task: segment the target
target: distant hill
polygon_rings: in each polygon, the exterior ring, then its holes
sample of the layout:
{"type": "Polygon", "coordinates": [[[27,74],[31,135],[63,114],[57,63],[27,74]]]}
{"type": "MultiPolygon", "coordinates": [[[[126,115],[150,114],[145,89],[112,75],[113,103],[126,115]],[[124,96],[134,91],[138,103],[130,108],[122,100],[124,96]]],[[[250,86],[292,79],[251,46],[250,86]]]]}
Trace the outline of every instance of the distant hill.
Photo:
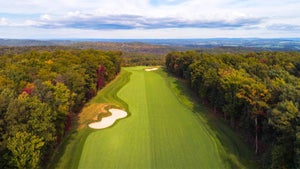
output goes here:
{"type": "MultiPolygon", "coordinates": [[[[274,51],[272,50],[281,51],[300,51],[300,38],[283,38],[271,39],[249,38],[213,38],[209,39],[112,39],[100,40],[106,42],[120,42],[118,43],[140,42],[150,44],[160,45],[173,46],[196,49],[201,48],[199,49],[221,48],[225,47],[252,48],[256,48],[259,50],[267,50],[274,51]]],[[[92,40],[95,41],[97,40],[92,40]]]]}
{"type": "Polygon", "coordinates": [[[0,46],[54,46],[55,44],[50,41],[34,40],[27,40],[23,39],[25,40],[8,39],[0,39],[0,46]]]}
{"type": "Polygon", "coordinates": [[[168,51],[176,49],[177,50],[195,49],[206,50],[220,48],[223,50],[226,49],[236,49],[236,48],[245,50],[245,49],[249,48],[252,50],[287,51],[300,51],[300,38],[283,38],[271,39],[249,38],[213,38],[211,39],[60,39],[48,40],[20,39],[0,39],[0,46],[69,46],[77,48],[90,48],[106,50],[120,50],[126,52],[141,52],[150,50],[154,50],[154,53],[164,54],[168,51]]]}
{"type": "Polygon", "coordinates": [[[162,45],[158,45],[149,43],[135,42],[79,42],[77,43],[71,44],[70,47],[72,47],[80,49],[86,49],[90,48],[104,50],[116,50],[121,51],[124,53],[148,53],[160,55],[164,55],[170,52],[171,51],[179,50],[183,50],[186,48],[182,47],[172,46],[162,45]]]}

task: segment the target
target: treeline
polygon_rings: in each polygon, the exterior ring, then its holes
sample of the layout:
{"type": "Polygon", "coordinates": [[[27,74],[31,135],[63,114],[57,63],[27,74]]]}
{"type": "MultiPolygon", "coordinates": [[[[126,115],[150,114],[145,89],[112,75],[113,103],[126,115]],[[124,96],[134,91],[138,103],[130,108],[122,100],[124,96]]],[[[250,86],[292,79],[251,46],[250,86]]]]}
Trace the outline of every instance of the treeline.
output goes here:
{"type": "MultiPolygon", "coordinates": [[[[151,48],[147,49],[147,48],[144,50],[141,49],[142,52],[130,52],[122,51],[122,55],[120,56],[122,59],[122,66],[137,66],[144,65],[148,66],[153,65],[163,65],[164,63],[164,57],[170,50],[169,51],[165,51],[165,53],[156,53],[156,51],[151,51],[151,48]]],[[[78,49],[73,46],[35,46],[15,47],[1,47],[0,45],[0,56],[5,55],[11,55],[9,56],[17,55],[32,51],[44,51],[53,52],[59,50],[68,51],[79,50],[83,50],[92,49],[90,48],[78,49]]],[[[109,49],[99,49],[101,50],[110,51],[109,49]]],[[[113,49],[113,46],[110,47],[113,49]]],[[[95,48],[95,50],[99,50],[97,49],[95,48]]]]}
{"type": "Polygon", "coordinates": [[[164,55],[171,51],[173,51],[179,47],[175,47],[164,45],[156,45],[144,43],[136,42],[78,42],[80,43],[76,43],[68,45],[68,46],[79,49],[88,49],[93,48],[91,49],[108,50],[116,50],[121,51],[124,53],[143,53],[147,54],[164,55]]]}
{"type": "Polygon", "coordinates": [[[93,97],[97,91],[114,78],[120,70],[121,59],[120,58],[121,52],[106,52],[94,50],[69,50],[65,51],[59,50],[54,51],[33,51],[20,54],[5,54],[0,57],[0,168],[39,168],[50,159],[55,147],[59,144],[65,133],[70,127],[72,115],[79,112],[86,101],[93,97]]]}
{"type": "Polygon", "coordinates": [[[135,42],[81,42],[79,43],[75,43],[68,46],[73,48],[82,49],[88,49],[90,48],[104,50],[117,50],[122,51],[123,55],[122,56],[122,66],[127,66],[154,65],[163,65],[164,63],[164,56],[168,53],[175,50],[180,50],[179,47],[174,47],[163,45],[155,45],[143,43],[135,42]]]}
{"type": "Polygon", "coordinates": [[[265,52],[241,54],[232,54],[228,53],[218,54],[210,54],[191,51],[185,52],[172,52],[167,55],[165,63],[167,70],[182,78],[187,79],[191,88],[199,97],[208,101],[215,112],[222,113],[225,119],[229,122],[231,126],[240,130],[248,133],[248,140],[253,146],[253,150],[262,160],[262,164],[264,168],[281,169],[287,168],[292,169],[300,168],[300,114],[299,110],[300,96],[300,53],[292,52],[265,52]]]}
{"type": "Polygon", "coordinates": [[[147,53],[123,53],[122,58],[122,66],[142,66],[140,65],[147,66],[151,66],[164,65],[164,55],[159,55],[147,53]]]}
{"type": "Polygon", "coordinates": [[[5,55],[16,55],[21,54],[32,51],[44,51],[53,52],[57,50],[73,50],[76,48],[67,47],[69,46],[0,46],[0,56],[5,55]]]}

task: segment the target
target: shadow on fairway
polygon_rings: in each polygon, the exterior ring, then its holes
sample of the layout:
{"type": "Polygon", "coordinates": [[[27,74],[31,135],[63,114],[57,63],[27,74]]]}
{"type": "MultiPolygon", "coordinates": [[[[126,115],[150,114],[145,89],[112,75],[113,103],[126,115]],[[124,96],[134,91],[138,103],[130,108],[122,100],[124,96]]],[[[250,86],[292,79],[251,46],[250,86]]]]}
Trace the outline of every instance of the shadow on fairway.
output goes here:
{"type": "MultiPolygon", "coordinates": [[[[51,169],[56,168],[77,168],[77,167],[79,163],[80,157],[83,147],[84,144],[87,137],[94,130],[85,127],[79,131],[75,129],[71,129],[66,135],[61,144],[57,149],[54,155],[54,157],[49,167],[46,167],[51,169]]],[[[75,120],[74,118],[73,125],[75,126],[79,126],[78,119],[77,117],[75,120]]]]}
{"type": "Polygon", "coordinates": [[[234,169],[249,168],[259,168],[256,162],[255,157],[254,151],[251,150],[251,148],[237,133],[234,129],[230,128],[228,124],[222,119],[220,114],[214,112],[209,108],[208,104],[199,99],[195,93],[189,88],[188,89],[188,84],[185,80],[179,79],[170,74],[165,70],[157,72],[163,76],[171,89],[174,93],[179,101],[181,103],[187,107],[194,112],[197,117],[203,122],[208,124],[208,130],[215,139],[218,145],[219,151],[225,163],[234,169]]]}

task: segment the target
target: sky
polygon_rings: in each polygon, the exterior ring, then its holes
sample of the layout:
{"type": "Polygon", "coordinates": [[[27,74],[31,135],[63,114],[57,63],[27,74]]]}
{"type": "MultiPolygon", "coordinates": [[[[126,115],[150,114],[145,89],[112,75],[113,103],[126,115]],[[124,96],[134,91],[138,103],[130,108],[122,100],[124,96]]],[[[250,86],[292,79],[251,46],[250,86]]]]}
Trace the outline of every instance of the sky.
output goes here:
{"type": "Polygon", "coordinates": [[[117,39],[143,39],[198,38],[300,38],[300,0],[0,0],[0,38],[11,39],[60,39],[71,38],[108,39],[112,38],[117,39]]]}

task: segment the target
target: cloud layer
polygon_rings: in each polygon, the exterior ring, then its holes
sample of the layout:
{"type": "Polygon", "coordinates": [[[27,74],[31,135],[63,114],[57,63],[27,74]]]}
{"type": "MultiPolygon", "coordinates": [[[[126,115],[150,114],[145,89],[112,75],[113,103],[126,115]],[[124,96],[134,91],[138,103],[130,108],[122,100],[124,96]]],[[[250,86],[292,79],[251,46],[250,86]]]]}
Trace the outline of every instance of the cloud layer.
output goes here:
{"type": "MultiPolygon", "coordinates": [[[[298,11],[300,7],[300,1],[294,0],[288,0],[284,1],[278,0],[269,1],[253,0],[189,0],[81,0],[47,0],[39,1],[35,0],[17,1],[8,1],[0,0],[0,33],[0,37],[8,37],[15,33],[21,34],[15,31],[25,30],[23,37],[36,33],[43,38],[50,37],[45,32],[51,33],[51,37],[56,31],[58,35],[63,33],[66,30],[77,32],[76,36],[83,37],[95,32],[100,34],[98,38],[102,37],[104,31],[106,35],[112,30],[119,32],[118,37],[121,31],[136,38],[138,37],[147,38],[147,32],[155,33],[160,36],[168,37],[174,35],[184,37],[184,33],[187,37],[191,36],[191,32],[186,31],[193,31],[195,38],[205,35],[209,37],[235,37],[243,35],[257,37],[263,36],[268,37],[292,37],[300,35],[300,15],[298,11]],[[206,30],[207,34],[200,33],[206,30]],[[140,30],[145,31],[144,36],[140,30]]],[[[117,38],[115,33],[111,33],[111,37],[117,38]]]]}
{"type": "Polygon", "coordinates": [[[237,18],[233,20],[210,20],[198,19],[190,20],[182,18],[168,17],[146,17],[138,15],[128,15],[112,15],[102,16],[80,15],[65,18],[63,19],[51,19],[51,17],[47,15],[42,16],[40,20],[36,21],[32,21],[32,25],[37,27],[50,29],[61,28],[89,29],[99,30],[122,29],[152,29],[175,28],[214,28],[229,29],[236,28],[253,26],[258,24],[263,20],[260,18],[237,18]]]}

